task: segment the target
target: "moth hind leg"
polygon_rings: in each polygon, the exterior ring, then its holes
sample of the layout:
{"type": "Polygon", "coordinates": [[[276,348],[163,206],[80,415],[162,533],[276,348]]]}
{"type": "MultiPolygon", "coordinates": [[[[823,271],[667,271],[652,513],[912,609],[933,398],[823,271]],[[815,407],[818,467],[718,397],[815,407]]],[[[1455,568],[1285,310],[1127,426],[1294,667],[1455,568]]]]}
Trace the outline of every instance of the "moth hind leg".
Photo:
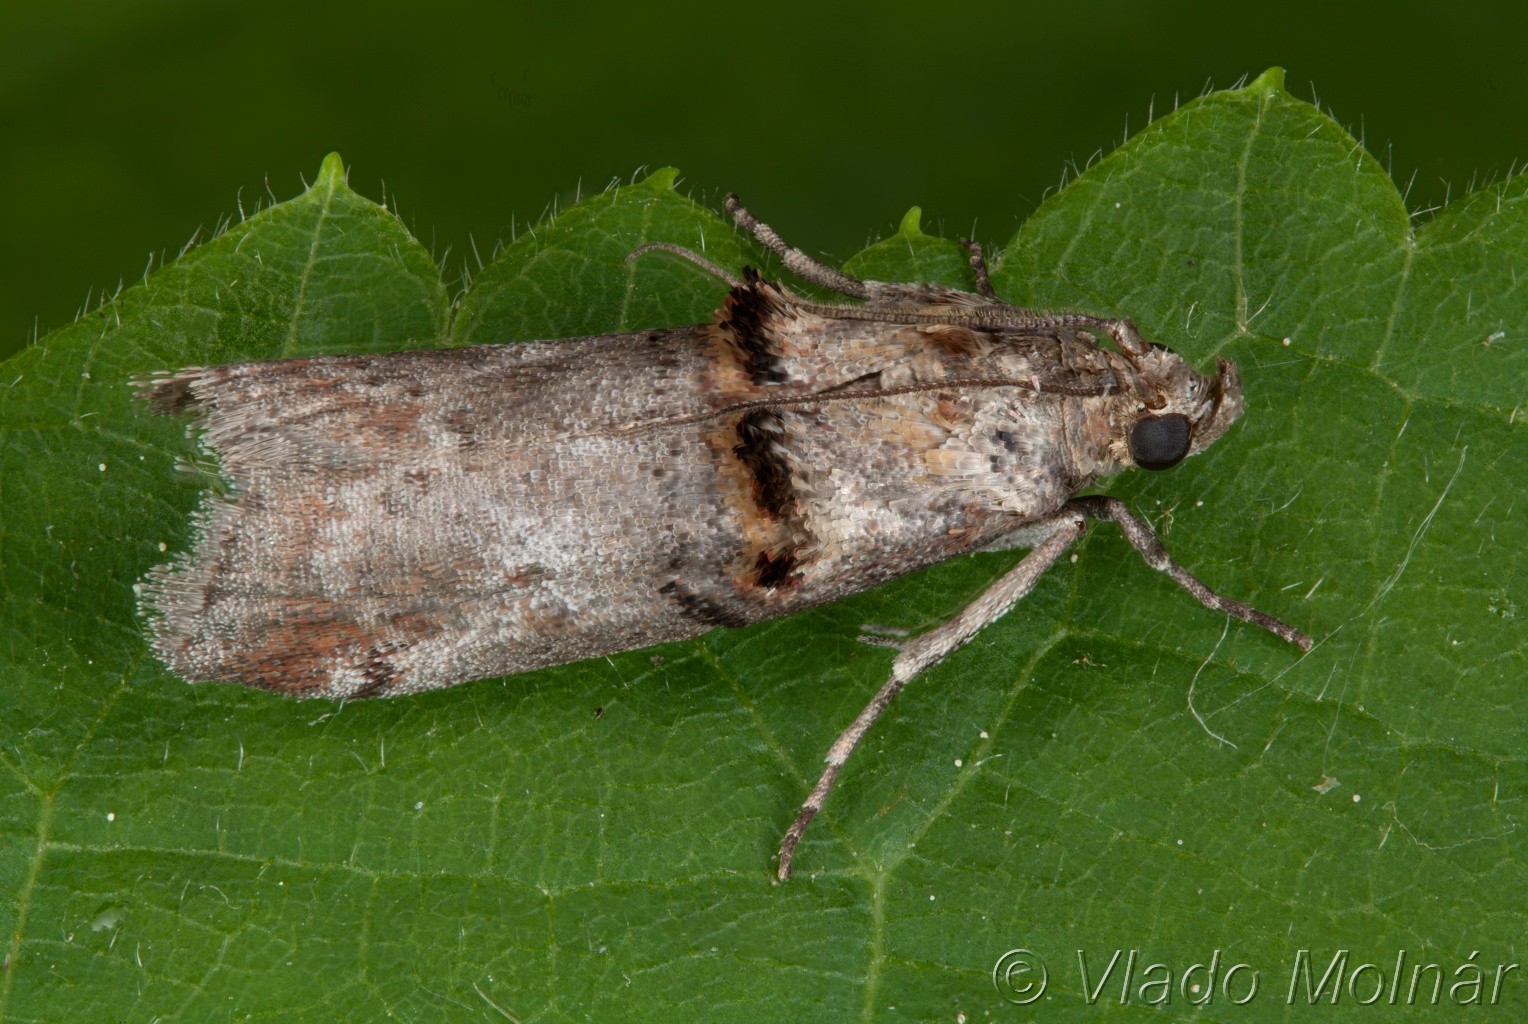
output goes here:
{"type": "Polygon", "coordinates": [[[737,195],[729,192],[724,199],[725,208],[738,226],[752,235],[758,242],[778,255],[787,269],[799,277],[815,285],[846,295],[864,300],[872,299],[872,284],[848,275],[813,258],[803,251],[786,243],[773,228],[762,222],[743,206],[737,195]]]}
{"type": "Polygon", "coordinates": [[[725,200],[725,207],[738,226],[749,233],[761,244],[779,256],[787,270],[810,283],[878,306],[924,308],[935,306],[973,306],[1004,305],[992,289],[981,247],[977,243],[962,241],[971,255],[971,265],[978,291],[974,293],[932,284],[868,281],[853,277],[823,263],[785,242],[775,230],[761,221],[743,206],[735,193],[729,193],[725,200]]]}
{"type": "Polygon", "coordinates": [[[975,241],[961,238],[977,288],[975,293],[932,284],[868,281],[856,278],[826,265],[784,241],[774,229],[763,223],[742,205],[735,192],[726,194],[725,207],[739,227],[749,232],[758,242],[777,254],[790,272],[815,285],[866,301],[871,306],[902,307],[925,311],[930,307],[958,307],[949,311],[952,321],[970,317],[992,318],[991,307],[999,307],[993,325],[1028,330],[1102,330],[1110,336],[1123,353],[1134,356],[1144,355],[1151,349],[1130,320],[1084,314],[1037,312],[1008,304],[998,297],[991,283],[983,247],[975,241]],[[979,313],[969,313],[964,310],[986,310],[979,313]]]}
{"type": "Polygon", "coordinates": [[[958,240],[968,254],[970,268],[974,276],[979,294],[996,302],[1000,301],[992,285],[983,247],[979,242],[964,237],[958,240]]]}
{"type": "Polygon", "coordinates": [[[740,288],[745,286],[744,282],[728,271],[693,250],[672,243],[662,242],[651,242],[639,246],[628,253],[625,259],[628,263],[643,255],[653,252],[664,252],[687,261],[733,288],[740,288]]]}

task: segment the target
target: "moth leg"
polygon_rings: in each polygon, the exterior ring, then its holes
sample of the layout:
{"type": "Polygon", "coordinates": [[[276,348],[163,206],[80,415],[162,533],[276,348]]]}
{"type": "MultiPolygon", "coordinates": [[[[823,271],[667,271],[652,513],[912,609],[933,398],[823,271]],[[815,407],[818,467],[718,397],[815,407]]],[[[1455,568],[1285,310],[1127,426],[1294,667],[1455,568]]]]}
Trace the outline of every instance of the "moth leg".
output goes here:
{"type": "Polygon", "coordinates": [[[1118,499],[1098,496],[1074,498],[1063,507],[1088,518],[1115,522],[1127,540],[1151,567],[1166,574],[1205,606],[1262,628],[1306,651],[1312,648],[1312,639],[1282,621],[1241,602],[1222,597],[1173,561],[1150,526],[1118,499]]]}
{"type": "Polygon", "coordinates": [[[1150,345],[1141,336],[1131,320],[1124,319],[1084,317],[1081,319],[1093,321],[1092,325],[1101,328],[1109,334],[1121,350],[1130,355],[1144,355],[1150,352],[1150,345]]]}
{"type": "MultiPolygon", "coordinates": [[[[734,192],[725,197],[725,207],[738,226],[751,234],[758,242],[777,254],[790,272],[815,285],[862,300],[873,306],[923,307],[947,305],[968,307],[1005,306],[992,290],[979,246],[973,251],[972,264],[981,292],[971,293],[932,284],[868,281],[855,278],[816,260],[801,250],[786,243],[774,229],[760,221],[742,205],[734,192]]],[[[1019,315],[1026,311],[1013,309],[1019,315]]]]}
{"type": "Polygon", "coordinates": [[[991,284],[989,272],[982,245],[978,242],[971,239],[962,238],[958,241],[967,250],[969,257],[969,264],[975,278],[978,291],[982,296],[996,301],[1000,301],[991,284]]]}
{"type": "Polygon", "coordinates": [[[785,242],[774,229],[760,221],[743,206],[735,193],[727,193],[724,202],[725,208],[739,227],[749,232],[758,242],[778,255],[787,269],[808,282],[855,298],[866,299],[871,298],[871,288],[863,281],[845,274],[816,260],[801,250],[785,242]]]}
{"type": "Polygon", "coordinates": [[[805,831],[823,805],[842,768],[858,744],[908,681],[969,640],[976,632],[1002,616],[1031,590],[1038,579],[1086,529],[1086,518],[1081,512],[1067,510],[1033,527],[1037,532],[1048,526],[1044,539],[1036,543],[1025,558],[949,621],[901,645],[889,679],[829,749],[823,773],[784,836],[779,850],[777,876],[781,882],[790,877],[793,855],[805,831]]]}
{"type": "Polygon", "coordinates": [[[690,249],[672,243],[660,242],[654,242],[640,245],[625,256],[628,263],[643,255],[652,252],[665,252],[690,262],[705,272],[721,280],[733,288],[744,287],[744,282],[723,268],[690,249]]]}

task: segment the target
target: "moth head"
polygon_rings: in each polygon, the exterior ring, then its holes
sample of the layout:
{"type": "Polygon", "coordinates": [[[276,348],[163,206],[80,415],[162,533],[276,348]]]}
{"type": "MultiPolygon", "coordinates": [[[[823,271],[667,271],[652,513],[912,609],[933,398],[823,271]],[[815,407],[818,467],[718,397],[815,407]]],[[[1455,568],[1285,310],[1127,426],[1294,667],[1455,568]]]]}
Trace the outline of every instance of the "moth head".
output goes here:
{"type": "Polygon", "coordinates": [[[1219,358],[1215,377],[1200,375],[1186,361],[1164,346],[1152,344],[1149,351],[1134,357],[1139,373],[1136,402],[1125,425],[1125,440],[1131,463],[1152,471],[1171,468],[1188,456],[1204,449],[1222,435],[1243,410],[1240,380],[1234,364],[1219,358]]]}

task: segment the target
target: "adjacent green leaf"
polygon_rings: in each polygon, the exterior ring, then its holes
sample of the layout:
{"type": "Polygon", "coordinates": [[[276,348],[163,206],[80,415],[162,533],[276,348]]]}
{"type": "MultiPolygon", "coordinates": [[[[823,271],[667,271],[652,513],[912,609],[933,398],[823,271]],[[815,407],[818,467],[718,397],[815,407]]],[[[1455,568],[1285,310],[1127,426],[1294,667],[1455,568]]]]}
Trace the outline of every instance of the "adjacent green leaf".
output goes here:
{"type": "MultiPolygon", "coordinates": [[[[1014,562],[1012,553],[961,559],[812,614],[695,641],[413,698],[337,706],[171,679],[149,656],[134,614],[133,583],[186,543],[204,477],[174,468],[195,455],[183,426],[130,400],[128,376],[190,363],[562,336],[703,320],[722,294],[719,283],[669,256],[624,257],[645,240],[676,241],[732,269],[760,257],[715,214],[673,192],[672,170],[586,200],[506,245],[452,309],[433,261],[388,212],[351,192],[332,156],[308,193],[247,220],[0,366],[0,1020],[421,1019],[609,1020],[1092,1020],[1088,999],[1115,950],[1139,950],[1128,1005],[1161,997],[1148,964],[1247,963],[1261,972],[1247,1006],[1248,970],[1210,1005],[1212,1019],[1458,1014],[1455,968],[1474,953],[1489,1002],[1495,965],[1518,956],[1528,891],[1518,827],[1526,789],[1521,481],[1528,477],[1519,410],[1528,373],[1528,178],[1473,194],[1414,231],[1393,185],[1352,138],[1268,74],[1243,90],[1210,95],[1153,125],[1045,203],[1009,244],[993,275],[1000,293],[1020,304],[1123,314],[1197,362],[1234,357],[1247,383],[1248,415],[1216,448],[1170,473],[1120,477],[1112,489],[1155,520],[1178,559],[1219,589],[1288,619],[1320,639],[1310,656],[1204,610],[1101,528],[1016,611],[907,690],[855,758],[786,886],[770,886],[771,855],[829,744],[885,676],[891,655],[854,641],[861,622],[920,628],[945,619],[1014,562]],[[1287,991],[1302,948],[1316,984],[1339,949],[1351,950],[1337,1004],[1287,991]],[[992,970],[1019,946],[1045,960],[1049,988],[1032,1009],[1011,1001],[1033,975],[992,970]],[[1397,954],[1442,968],[1439,1006],[1426,976],[1416,995],[1388,988],[1397,954]],[[1381,977],[1386,1009],[1353,1011],[1381,977]]],[[[962,250],[921,232],[912,213],[899,233],[849,262],[866,276],[970,282],[962,250]]],[[[1496,1001],[1522,1010],[1525,980],[1506,972],[1496,1001]]],[[[1120,1004],[1124,956],[1096,1000],[1120,1004]]]]}

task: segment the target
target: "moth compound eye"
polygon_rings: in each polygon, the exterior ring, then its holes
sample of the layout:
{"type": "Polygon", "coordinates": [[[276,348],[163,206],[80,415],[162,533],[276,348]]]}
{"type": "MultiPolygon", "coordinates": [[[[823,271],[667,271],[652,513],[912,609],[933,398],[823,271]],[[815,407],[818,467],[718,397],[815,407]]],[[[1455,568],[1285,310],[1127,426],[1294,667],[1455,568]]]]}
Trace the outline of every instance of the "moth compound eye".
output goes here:
{"type": "Polygon", "coordinates": [[[1148,470],[1165,470],[1178,464],[1188,453],[1190,445],[1190,428],[1188,418],[1180,413],[1160,416],[1145,416],[1132,425],[1129,437],[1130,452],[1137,465],[1148,470]]]}

